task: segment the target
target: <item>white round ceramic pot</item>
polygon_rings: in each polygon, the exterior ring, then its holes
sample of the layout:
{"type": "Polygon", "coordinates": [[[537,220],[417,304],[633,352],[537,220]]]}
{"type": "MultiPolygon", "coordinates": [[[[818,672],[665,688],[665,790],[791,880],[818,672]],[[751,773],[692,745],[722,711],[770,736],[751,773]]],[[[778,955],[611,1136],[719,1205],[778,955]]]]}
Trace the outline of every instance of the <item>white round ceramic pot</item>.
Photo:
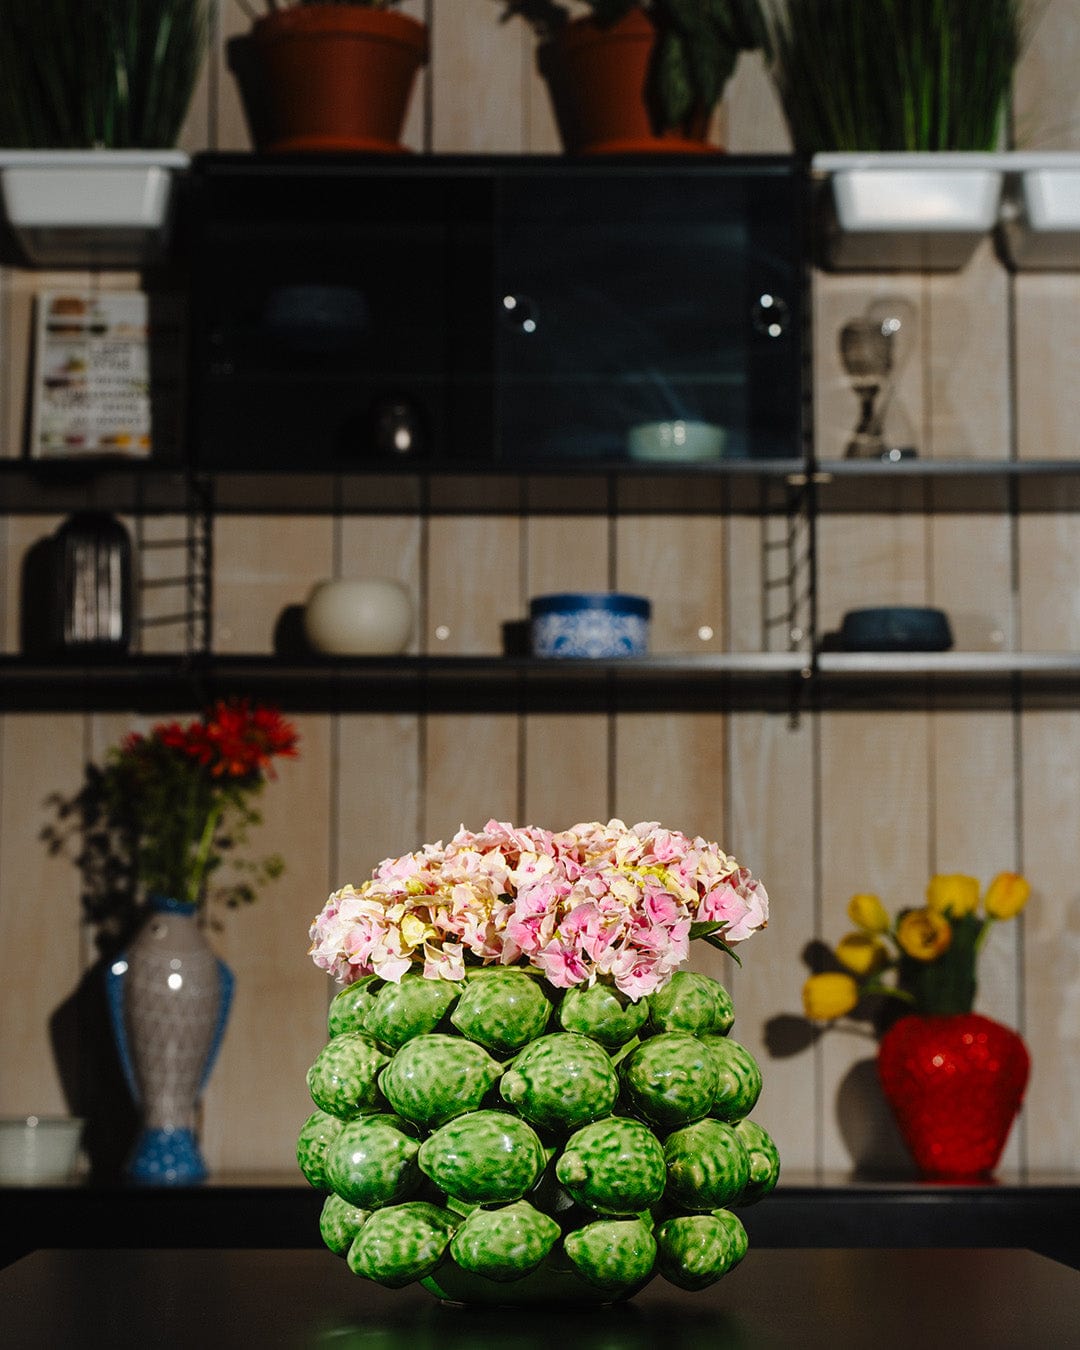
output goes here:
{"type": "Polygon", "coordinates": [[[413,630],[413,605],[409,592],[399,581],[386,578],[320,581],[312,590],[304,610],[304,630],[309,643],[318,652],[339,655],[380,655],[401,653],[407,646],[413,630]]]}

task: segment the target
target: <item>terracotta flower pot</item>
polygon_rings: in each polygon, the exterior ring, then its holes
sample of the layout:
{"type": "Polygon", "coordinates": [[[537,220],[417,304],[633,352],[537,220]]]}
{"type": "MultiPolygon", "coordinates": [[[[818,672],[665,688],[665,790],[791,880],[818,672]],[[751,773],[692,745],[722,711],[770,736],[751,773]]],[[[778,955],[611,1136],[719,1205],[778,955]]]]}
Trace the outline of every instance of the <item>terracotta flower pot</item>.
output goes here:
{"type": "Polygon", "coordinates": [[[602,28],[592,19],[576,19],[565,25],[539,52],[540,69],[548,85],[564,148],[571,154],[658,152],[696,153],[715,152],[717,148],[705,142],[707,118],[703,112],[681,127],[663,130],[649,96],[649,77],[657,34],[653,22],[644,11],[635,7],[616,23],[602,28]]]}
{"type": "Polygon", "coordinates": [[[917,1167],[924,1178],[951,1181],[984,1180],[992,1176],[1023,1098],[1030,1070],[1029,1054],[1021,1037],[1011,1029],[973,1012],[947,1016],[904,1016],[887,1031],[879,1044],[878,1067],[882,1088],[917,1167]]]}
{"type": "Polygon", "coordinates": [[[355,151],[404,153],[400,138],[416,73],[428,58],[428,30],[421,22],[393,11],[339,4],[315,4],[277,10],[256,21],[250,33],[229,43],[229,64],[239,84],[255,148],[265,152],[355,151]]]}

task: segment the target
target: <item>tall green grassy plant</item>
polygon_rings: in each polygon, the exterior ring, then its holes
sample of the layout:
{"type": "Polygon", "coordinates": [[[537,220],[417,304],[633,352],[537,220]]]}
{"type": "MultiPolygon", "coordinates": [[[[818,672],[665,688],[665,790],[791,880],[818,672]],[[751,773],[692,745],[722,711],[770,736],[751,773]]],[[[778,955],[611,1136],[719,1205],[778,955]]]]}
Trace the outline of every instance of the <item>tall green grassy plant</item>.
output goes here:
{"type": "Polygon", "coordinates": [[[1023,45],[1025,0],[763,0],[770,11],[772,71],[796,150],[808,154],[820,151],[911,151],[990,150],[996,148],[1004,125],[1013,73],[1023,45]]]}
{"type": "Polygon", "coordinates": [[[0,0],[0,145],[22,148],[161,148],[175,145],[206,50],[207,25],[206,0],[0,0]]]}

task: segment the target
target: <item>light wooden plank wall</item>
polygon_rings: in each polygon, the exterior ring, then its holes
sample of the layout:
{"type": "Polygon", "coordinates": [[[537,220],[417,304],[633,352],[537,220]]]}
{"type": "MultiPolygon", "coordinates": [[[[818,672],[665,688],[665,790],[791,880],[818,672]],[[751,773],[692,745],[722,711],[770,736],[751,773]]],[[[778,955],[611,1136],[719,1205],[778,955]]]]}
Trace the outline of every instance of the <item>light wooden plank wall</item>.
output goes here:
{"type": "MultiPolygon", "coordinates": [[[[808,941],[840,937],[848,894],[874,888],[893,906],[919,899],[930,870],[1026,869],[1036,888],[1029,914],[994,938],[984,959],[980,1007],[1025,1030],[1036,1064],[1023,1124],[1010,1144],[1008,1162],[1037,1171],[1075,1166],[1080,1129],[1080,892],[1072,843],[1080,813],[1080,712],[1031,701],[1021,706],[959,712],[854,710],[791,719],[772,713],[303,716],[301,756],[266,794],[263,842],[287,855],[287,876],[250,911],[233,915],[215,940],[238,974],[237,1009],[203,1109],[206,1152],[213,1168],[290,1167],[296,1129],[308,1110],[302,1074],[323,1039],[322,1017],[331,990],[306,960],[306,926],[331,887],[362,875],[380,858],[494,816],[562,825],[587,817],[655,818],[718,838],[764,878],[774,901],[771,929],[747,947],[742,971],[714,953],[696,952],[694,963],[731,981],[739,1013],[736,1033],[761,1058],[767,1086],[758,1115],[775,1132],[788,1168],[843,1169],[895,1159],[897,1145],[872,1084],[872,1041],[836,1031],[793,1053],[781,1019],[798,1011],[808,941]]],[[[277,619],[323,576],[381,573],[403,579],[416,599],[415,651],[497,652],[503,623],[523,618],[528,595],[555,588],[616,585],[649,593],[657,603],[655,650],[752,650],[777,643],[762,617],[762,522],[749,517],[458,517],[226,518],[216,526],[214,646],[223,651],[270,651],[277,619]]],[[[1080,416],[1080,274],[1009,276],[988,241],[960,274],[814,275],[815,392],[819,454],[840,454],[855,411],[835,353],[839,325],[877,297],[899,295],[916,305],[920,334],[896,396],[923,456],[1077,457],[1080,416]]],[[[954,615],[961,644],[1048,650],[1080,647],[1080,503],[1063,499],[1058,513],[911,516],[892,510],[883,489],[882,512],[825,518],[819,534],[821,626],[834,627],[846,607],[874,601],[942,604],[954,615]]],[[[65,1110],[65,1089],[50,1040],[50,1021],[93,965],[94,947],[80,923],[78,875],[68,858],[48,855],[40,839],[52,793],[77,789],[85,764],[145,717],[9,715],[0,723],[0,1113],[65,1110]]],[[[432,22],[433,58],[410,112],[405,139],[416,150],[495,152],[556,150],[555,127],[524,23],[499,24],[497,0],[407,0],[405,10],[432,22]]],[[[1080,94],[1074,77],[1080,39],[1073,0],[1048,0],[1018,76],[1016,129],[1033,148],[1080,148],[1080,94]]],[[[31,300],[54,280],[131,287],[133,276],[6,271],[0,277],[0,454],[21,453],[31,300]]],[[[244,148],[248,139],[223,45],[247,23],[234,0],[219,0],[214,43],[182,140],[186,148],[244,148]]],[[[733,152],[786,151],[788,134],[759,61],[741,62],[715,133],[733,152]]],[[[0,521],[0,630],[6,652],[18,648],[19,570],[26,549],[58,522],[39,517],[0,521]]],[[[140,527],[167,535],[174,520],[140,527]]]]}

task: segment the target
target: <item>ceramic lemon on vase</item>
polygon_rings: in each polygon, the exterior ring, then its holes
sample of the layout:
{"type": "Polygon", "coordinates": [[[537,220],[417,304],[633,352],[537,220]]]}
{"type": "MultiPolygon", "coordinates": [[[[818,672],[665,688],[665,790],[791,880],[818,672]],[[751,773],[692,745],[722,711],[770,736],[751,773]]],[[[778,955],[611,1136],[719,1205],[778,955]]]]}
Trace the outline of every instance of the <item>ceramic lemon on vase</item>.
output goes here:
{"type": "Polygon", "coordinates": [[[883,995],[904,1005],[904,1012],[880,1037],[877,1064],[882,1089],[920,1174],[927,1180],[972,1181],[991,1178],[1023,1100],[1030,1072],[1029,1052],[1017,1032],[972,1009],[977,991],[976,961],[995,924],[1016,918],[1030,899],[1030,883],[1017,873],[1003,872],[995,877],[982,896],[978,879],[962,874],[938,874],[930,879],[923,906],[903,908],[893,920],[876,894],[856,894],[846,910],[855,928],[834,947],[836,968],[810,976],[803,988],[803,1003],[808,1018],[828,1022],[854,1013],[865,996],[883,995]]]}

